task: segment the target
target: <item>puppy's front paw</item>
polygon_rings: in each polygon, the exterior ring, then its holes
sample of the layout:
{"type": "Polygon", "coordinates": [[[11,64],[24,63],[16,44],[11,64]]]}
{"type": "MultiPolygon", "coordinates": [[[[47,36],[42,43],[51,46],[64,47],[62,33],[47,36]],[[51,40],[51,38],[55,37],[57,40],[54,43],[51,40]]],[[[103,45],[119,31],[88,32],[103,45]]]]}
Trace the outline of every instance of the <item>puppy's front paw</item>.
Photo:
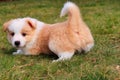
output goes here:
{"type": "Polygon", "coordinates": [[[60,60],[53,60],[52,63],[58,62],[60,60]]]}
{"type": "Polygon", "coordinates": [[[24,53],[20,50],[16,50],[18,51],[16,52],[11,53],[14,55],[22,54],[24,53]]]}
{"type": "Polygon", "coordinates": [[[11,54],[16,55],[20,53],[14,52],[11,54]]]}

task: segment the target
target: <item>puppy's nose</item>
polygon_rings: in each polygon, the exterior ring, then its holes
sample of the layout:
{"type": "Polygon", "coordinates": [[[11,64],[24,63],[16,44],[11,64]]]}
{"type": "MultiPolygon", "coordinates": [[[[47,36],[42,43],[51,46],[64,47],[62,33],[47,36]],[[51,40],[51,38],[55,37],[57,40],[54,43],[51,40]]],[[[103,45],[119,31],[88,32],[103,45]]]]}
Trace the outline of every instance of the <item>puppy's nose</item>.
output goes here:
{"type": "Polygon", "coordinates": [[[15,41],[15,45],[18,47],[20,45],[20,41],[15,41]]]}

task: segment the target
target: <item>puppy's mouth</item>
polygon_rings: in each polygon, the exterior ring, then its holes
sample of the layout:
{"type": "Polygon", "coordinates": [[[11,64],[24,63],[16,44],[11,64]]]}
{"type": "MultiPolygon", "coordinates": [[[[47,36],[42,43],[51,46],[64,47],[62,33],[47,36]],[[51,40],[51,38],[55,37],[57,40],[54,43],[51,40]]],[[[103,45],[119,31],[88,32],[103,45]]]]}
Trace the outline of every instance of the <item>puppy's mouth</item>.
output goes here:
{"type": "Polygon", "coordinates": [[[23,46],[15,46],[15,48],[19,49],[25,47],[23,46]]]}
{"type": "Polygon", "coordinates": [[[15,46],[15,48],[20,49],[20,48],[24,48],[25,46],[26,45],[21,46],[20,44],[19,46],[15,46]]]}

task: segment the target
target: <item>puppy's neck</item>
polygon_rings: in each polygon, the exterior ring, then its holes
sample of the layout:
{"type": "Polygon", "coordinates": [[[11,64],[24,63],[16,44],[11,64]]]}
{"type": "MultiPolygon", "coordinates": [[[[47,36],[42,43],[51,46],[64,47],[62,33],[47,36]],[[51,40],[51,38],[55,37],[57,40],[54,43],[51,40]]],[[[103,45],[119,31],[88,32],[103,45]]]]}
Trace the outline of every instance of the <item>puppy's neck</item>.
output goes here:
{"type": "Polygon", "coordinates": [[[37,24],[36,29],[31,41],[30,42],[26,44],[25,49],[29,49],[30,48],[34,46],[32,45],[34,45],[39,34],[39,33],[43,27],[44,25],[44,23],[39,21],[37,21],[37,24]]]}

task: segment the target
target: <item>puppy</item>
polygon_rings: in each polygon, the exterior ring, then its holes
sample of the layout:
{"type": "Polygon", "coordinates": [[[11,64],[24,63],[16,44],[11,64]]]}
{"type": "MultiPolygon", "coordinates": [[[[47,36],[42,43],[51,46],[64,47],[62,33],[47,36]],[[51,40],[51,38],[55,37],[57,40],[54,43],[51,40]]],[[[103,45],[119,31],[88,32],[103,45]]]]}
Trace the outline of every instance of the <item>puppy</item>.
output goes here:
{"type": "Polygon", "coordinates": [[[12,46],[17,48],[18,49],[17,52],[12,53],[14,54],[18,54],[33,55],[37,55],[43,53],[50,53],[52,52],[58,56],[58,60],[54,60],[54,62],[57,61],[70,59],[74,54],[76,50],[80,51],[84,51],[87,52],[92,48],[94,44],[94,40],[89,29],[82,19],[81,16],[79,9],[74,3],[70,2],[66,2],[63,7],[60,15],[61,17],[67,14],[68,14],[68,20],[65,21],[60,23],[51,24],[47,24],[43,22],[37,20],[33,18],[25,17],[27,18],[20,18],[8,21],[9,22],[4,23],[3,27],[7,34],[8,41],[12,44],[12,46]]]}

